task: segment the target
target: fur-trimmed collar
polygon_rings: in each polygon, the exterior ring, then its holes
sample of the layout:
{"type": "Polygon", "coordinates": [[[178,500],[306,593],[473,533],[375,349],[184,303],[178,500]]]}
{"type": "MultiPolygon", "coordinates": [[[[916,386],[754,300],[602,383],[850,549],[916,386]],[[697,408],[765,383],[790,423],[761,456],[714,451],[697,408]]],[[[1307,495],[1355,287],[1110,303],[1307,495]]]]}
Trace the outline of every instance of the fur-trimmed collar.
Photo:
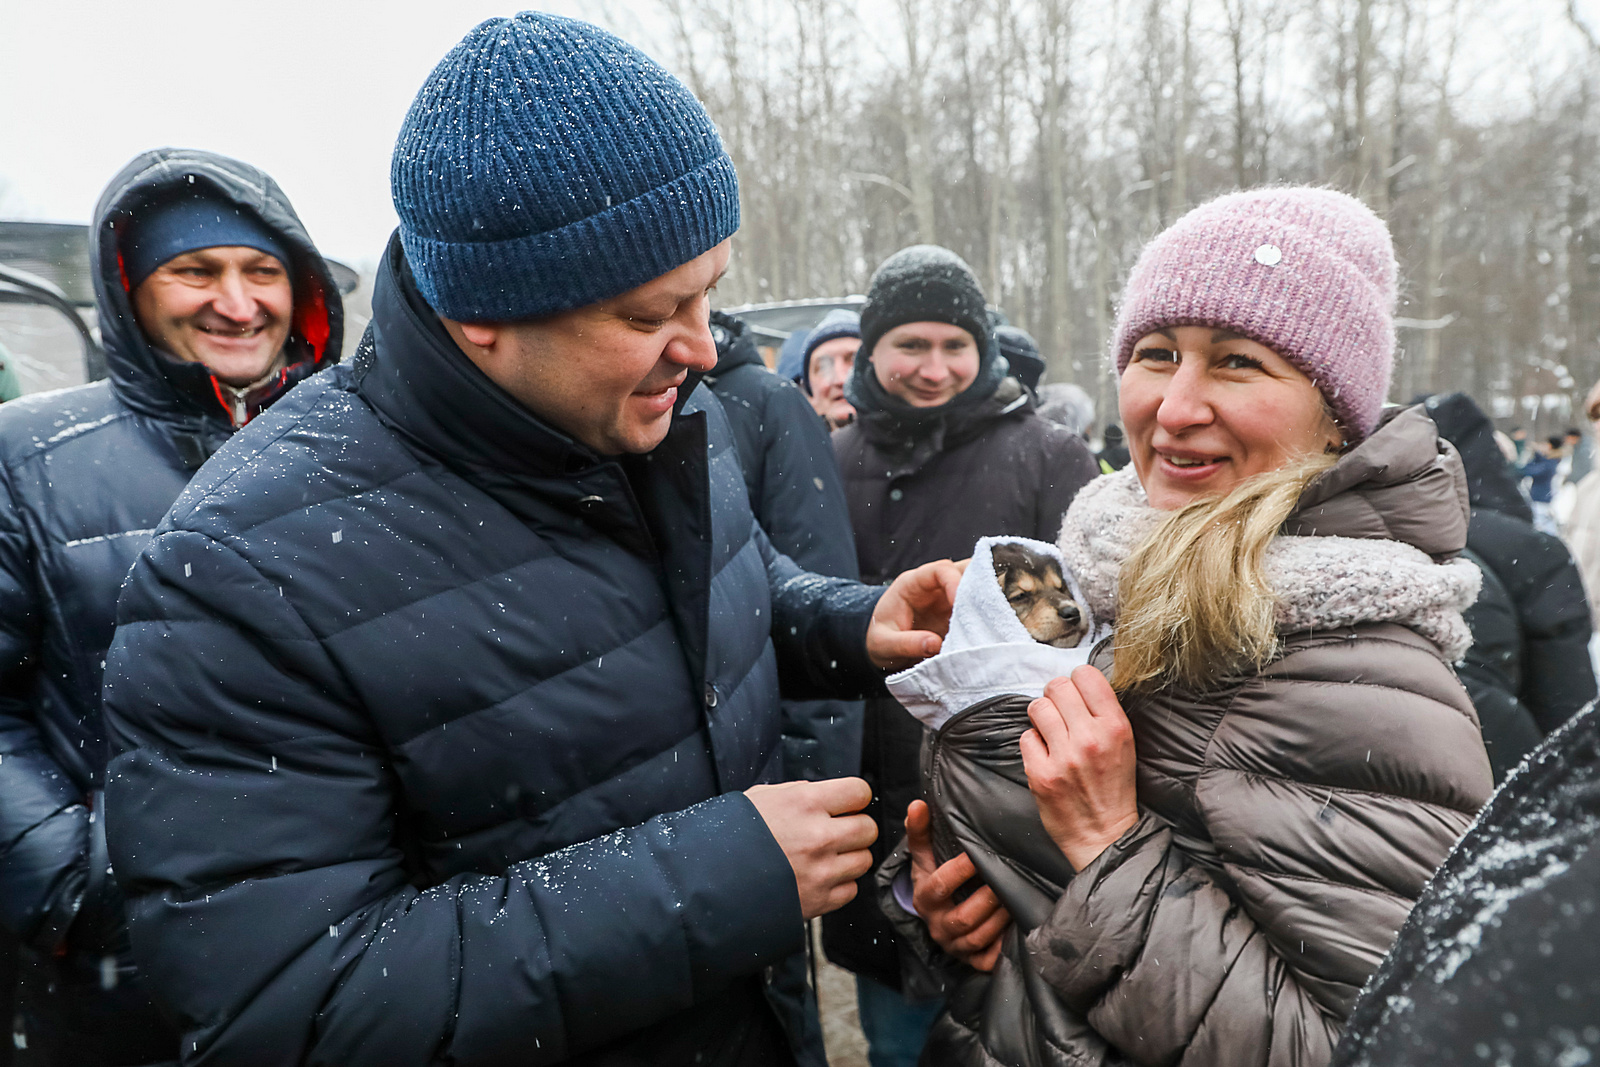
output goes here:
{"type": "MultiPolygon", "coordinates": [[[[1476,600],[1482,577],[1476,566],[1462,558],[1438,564],[1418,548],[1394,540],[1279,535],[1268,549],[1265,566],[1269,583],[1278,596],[1278,631],[1285,634],[1375,622],[1394,622],[1408,626],[1434,642],[1451,662],[1459,660],[1473,640],[1461,613],[1476,600]]],[[[1132,467],[1092,481],[1078,495],[1064,519],[1058,544],[1097,618],[1115,620],[1117,576],[1123,562],[1165,516],[1150,506],[1132,467]]]]}

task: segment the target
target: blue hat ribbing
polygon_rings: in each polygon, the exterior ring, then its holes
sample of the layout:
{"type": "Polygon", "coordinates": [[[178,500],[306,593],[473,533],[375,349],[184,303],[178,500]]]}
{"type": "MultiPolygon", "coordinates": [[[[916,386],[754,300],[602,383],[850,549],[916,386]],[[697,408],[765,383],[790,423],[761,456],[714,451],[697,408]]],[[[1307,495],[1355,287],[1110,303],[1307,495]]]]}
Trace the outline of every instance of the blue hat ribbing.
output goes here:
{"type": "Polygon", "coordinates": [[[421,88],[405,120],[392,158],[391,183],[404,251],[424,298],[442,316],[468,322],[516,321],[584,306],[636,287],[705,253],[732,235],[739,226],[738,184],[733,165],[708,114],[687,88],[646,55],[613,35],[582,21],[525,11],[513,17],[488,20],[470,32],[438,65],[421,88]]]}
{"type": "Polygon", "coordinates": [[[199,192],[157,202],[135,216],[120,243],[123,267],[130,289],[136,288],[162,264],[186,252],[215,247],[247,247],[275,256],[286,269],[291,268],[291,260],[281,239],[257,217],[242,206],[199,192]]]}
{"type": "Polygon", "coordinates": [[[811,394],[810,377],[810,357],[817,347],[829,341],[841,338],[860,338],[860,318],[856,312],[847,308],[836,308],[828,313],[812,331],[806,336],[798,381],[805,393],[811,394]]]}

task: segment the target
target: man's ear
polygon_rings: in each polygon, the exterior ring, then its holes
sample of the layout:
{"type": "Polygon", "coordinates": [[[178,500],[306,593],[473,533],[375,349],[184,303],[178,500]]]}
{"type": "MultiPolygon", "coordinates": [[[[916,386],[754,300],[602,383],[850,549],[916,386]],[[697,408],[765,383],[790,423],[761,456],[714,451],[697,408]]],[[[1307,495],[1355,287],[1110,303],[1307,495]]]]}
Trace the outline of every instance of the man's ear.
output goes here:
{"type": "Polygon", "coordinates": [[[485,324],[460,323],[459,327],[465,340],[479,348],[490,349],[495,346],[501,331],[497,325],[485,324]]]}

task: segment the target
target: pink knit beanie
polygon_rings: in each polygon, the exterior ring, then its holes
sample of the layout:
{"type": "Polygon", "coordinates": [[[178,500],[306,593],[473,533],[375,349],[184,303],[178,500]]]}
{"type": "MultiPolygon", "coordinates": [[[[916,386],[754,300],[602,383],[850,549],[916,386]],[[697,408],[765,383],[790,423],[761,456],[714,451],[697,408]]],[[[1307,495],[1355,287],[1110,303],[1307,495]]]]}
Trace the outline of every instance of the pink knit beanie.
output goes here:
{"type": "Polygon", "coordinates": [[[1273,349],[1314,381],[1353,440],[1363,439],[1373,431],[1389,388],[1393,357],[1397,267],[1391,237],[1384,222],[1357,199],[1326,188],[1282,187],[1227,194],[1192,210],[1145,246],[1123,293],[1113,342],[1118,375],[1126,368],[1136,341],[1158,328],[1185,325],[1225,328],[1273,349]]]}

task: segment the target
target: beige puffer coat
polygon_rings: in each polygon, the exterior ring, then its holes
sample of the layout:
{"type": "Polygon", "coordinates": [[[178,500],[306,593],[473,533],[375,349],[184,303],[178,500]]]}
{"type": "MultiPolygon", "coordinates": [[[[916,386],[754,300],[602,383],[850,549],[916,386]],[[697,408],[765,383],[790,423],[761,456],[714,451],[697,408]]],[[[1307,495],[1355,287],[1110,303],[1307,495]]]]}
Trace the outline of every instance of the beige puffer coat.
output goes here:
{"type": "MultiPolygon", "coordinates": [[[[1378,964],[1423,887],[1493,789],[1491,773],[1472,705],[1450,666],[1471,640],[1459,613],[1477,595],[1477,569],[1452,557],[1465,544],[1468,499],[1459,461],[1418,408],[1392,418],[1315,484],[1268,553],[1267,572],[1280,601],[1281,655],[1260,673],[1206,694],[1168,690],[1128,702],[1136,740],[1141,820],[1123,838],[1070,880],[1045,922],[1027,934],[1025,970],[1043,978],[1054,1004],[1033,1004],[1038,1034],[1075,1035],[1013,1056],[1014,1039],[987,1032],[979,996],[958,993],[934,1034],[938,1062],[1182,1065],[1189,1067],[1316,1067],[1327,1062],[1359,989],[1378,964]]],[[[1122,560],[1162,516],[1148,507],[1131,472],[1119,472],[1086,487],[1067,515],[1060,544],[1097,616],[1115,616],[1115,577],[1122,560]]]]}

